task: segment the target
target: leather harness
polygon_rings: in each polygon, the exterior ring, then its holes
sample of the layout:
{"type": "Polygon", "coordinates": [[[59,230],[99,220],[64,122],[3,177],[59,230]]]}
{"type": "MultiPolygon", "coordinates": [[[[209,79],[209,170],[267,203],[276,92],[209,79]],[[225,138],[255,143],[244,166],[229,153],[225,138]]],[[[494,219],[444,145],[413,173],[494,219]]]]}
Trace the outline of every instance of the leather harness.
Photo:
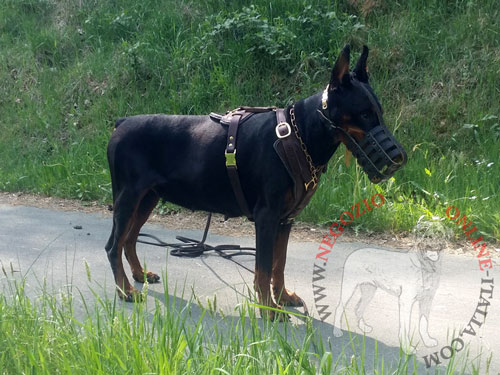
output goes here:
{"type": "Polygon", "coordinates": [[[214,113],[209,114],[212,120],[228,126],[227,140],[225,152],[226,168],[231,185],[238,204],[243,214],[253,221],[252,215],[243,192],[237,168],[236,157],[237,134],[239,126],[254,114],[272,111],[276,113],[276,125],[275,130],[277,138],[273,146],[294,183],[293,198],[293,203],[288,206],[281,218],[282,222],[290,221],[297,216],[308,203],[317,188],[320,174],[326,170],[325,166],[315,167],[300,136],[298,127],[295,120],[293,108],[290,108],[289,116],[291,120],[292,126],[287,122],[284,109],[273,107],[239,107],[229,112],[224,116],[214,113]]]}

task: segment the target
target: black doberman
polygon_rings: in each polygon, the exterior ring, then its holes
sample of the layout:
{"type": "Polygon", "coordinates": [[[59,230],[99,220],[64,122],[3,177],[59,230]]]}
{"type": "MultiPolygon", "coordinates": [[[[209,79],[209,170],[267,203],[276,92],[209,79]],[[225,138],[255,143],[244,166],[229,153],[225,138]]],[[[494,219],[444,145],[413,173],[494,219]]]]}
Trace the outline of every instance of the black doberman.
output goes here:
{"type": "MultiPolygon", "coordinates": [[[[119,119],[108,146],[108,158],[110,167],[114,205],[113,228],[106,249],[120,297],[131,302],[137,297],[137,290],[129,283],[123,267],[122,258],[123,248],[135,281],[159,282],[159,276],[152,272],[145,273],[136,254],[136,241],[141,228],[160,199],[191,209],[224,214],[228,217],[244,216],[227,174],[224,152],[228,133],[227,128],[205,116],[161,115],[140,115],[119,119]]],[[[384,125],[380,105],[369,84],[366,64],[369,49],[365,46],[353,72],[349,72],[350,50],[348,44],[342,51],[332,71],[330,82],[325,91],[301,100],[286,109],[286,120],[296,125],[299,133],[294,136],[303,141],[303,151],[309,154],[314,167],[325,166],[342,141],[352,151],[372,181],[376,183],[389,177],[406,162],[406,154],[384,125]]],[[[241,125],[237,139],[237,166],[242,189],[256,229],[256,259],[254,283],[260,304],[268,306],[276,306],[271,297],[270,283],[277,304],[299,306],[303,302],[297,295],[285,288],[284,275],[287,247],[291,224],[283,218],[283,213],[289,211],[295,183],[273,146],[277,139],[276,116],[273,111],[254,114],[241,125]]],[[[274,313],[267,309],[262,312],[273,319],[274,313]]]]}

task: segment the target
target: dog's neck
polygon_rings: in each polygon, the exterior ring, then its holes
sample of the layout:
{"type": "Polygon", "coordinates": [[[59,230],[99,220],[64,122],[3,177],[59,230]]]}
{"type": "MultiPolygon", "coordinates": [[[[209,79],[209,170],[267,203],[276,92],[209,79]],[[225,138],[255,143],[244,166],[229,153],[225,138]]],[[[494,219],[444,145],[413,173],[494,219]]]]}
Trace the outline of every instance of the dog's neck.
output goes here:
{"type": "Polygon", "coordinates": [[[324,119],[323,120],[317,110],[321,107],[321,94],[317,94],[301,100],[295,103],[294,108],[296,119],[300,134],[312,159],[315,166],[326,165],[336,150],[339,145],[340,141],[336,139],[336,133],[324,119]]]}

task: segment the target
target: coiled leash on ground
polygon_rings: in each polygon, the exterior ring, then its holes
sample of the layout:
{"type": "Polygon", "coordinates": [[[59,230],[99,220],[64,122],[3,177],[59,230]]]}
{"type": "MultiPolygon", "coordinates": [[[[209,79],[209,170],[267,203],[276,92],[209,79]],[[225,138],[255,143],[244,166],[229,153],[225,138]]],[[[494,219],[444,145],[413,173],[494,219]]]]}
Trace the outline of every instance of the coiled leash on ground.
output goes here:
{"type": "MultiPolygon", "coordinates": [[[[142,237],[150,238],[157,242],[152,242],[138,239],[137,242],[154,246],[165,247],[171,247],[170,255],[179,257],[198,257],[209,251],[214,251],[223,258],[229,260],[250,272],[254,275],[254,271],[233,259],[234,256],[245,255],[249,255],[256,256],[255,248],[249,247],[242,247],[239,245],[222,245],[212,246],[205,243],[210,225],[212,213],[209,213],[202,238],[200,241],[182,236],[176,236],[176,239],[182,242],[177,243],[166,243],[153,235],[141,233],[137,236],[142,237]],[[227,251],[237,251],[236,253],[228,254],[227,251]]],[[[304,315],[309,317],[309,312],[307,306],[302,299],[302,305],[304,309],[304,315]]]]}
{"type": "Polygon", "coordinates": [[[255,248],[249,247],[242,247],[239,245],[230,245],[226,244],[214,246],[209,245],[205,243],[208,233],[211,221],[212,214],[209,213],[202,238],[200,241],[182,236],[176,236],[177,240],[182,241],[177,243],[166,243],[153,235],[144,233],[140,233],[138,236],[152,239],[156,242],[138,239],[137,242],[154,246],[165,247],[169,247],[173,249],[170,252],[171,255],[179,257],[198,257],[209,251],[214,251],[220,256],[233,262],[250,272],[254,274],[254,271],[233,259],[234,256],[245,255],[250,255],[255,256],[255,248]],[[236,251],[235,253],[226,253],[229,252],[233,252],[236,251]]]}

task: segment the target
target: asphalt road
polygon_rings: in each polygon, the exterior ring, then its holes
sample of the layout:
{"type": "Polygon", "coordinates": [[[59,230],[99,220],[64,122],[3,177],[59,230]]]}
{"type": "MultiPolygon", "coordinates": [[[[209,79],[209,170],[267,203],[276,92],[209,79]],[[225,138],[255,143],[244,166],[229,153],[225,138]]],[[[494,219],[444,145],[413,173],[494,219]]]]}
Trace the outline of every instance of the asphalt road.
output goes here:
{"type": "MultiPolygon", "coordinates": [[[[493,268],[487,272],[479,270],[478,261],[473,256],[428,253],[425,257],[417,257],[416,252],[382,248],[363,243],[344,243],[341,237],[327,252],[320,249],[320,243],[290,242],[285,275],[287,286],[303,298],[325,342],[332,341],[334,354],[340,353],[343,342],[348,343],[347,325],[353,337],[366,333],[367,363],[371,363],[376,341],[378,353],[384,355],[386,363],[398,360],[401,328],[409,327],[410,336],[402,335],[403,339],[411,342],[419,364],[420,373],[433,373],[437,365],[445,365],[453,351],[459,360],[464,360],[467,351],[470,359],[481,362],[485,372],[485,361],[491,359],[489,374],[500,374],[500,294],[496,291],[498,258],[493,260],[493,268]],[[338,303],[343,300],[346,314],[339,318],[338,303]]],[[[45,288],[54,293],[74,293],[77,316],[84,314],[80,294],[89,304],[96,296],[114,298],[114,282],[104,249],[111,227],[111,220],[98,214],[60,211],[4,204],[0,204],[0,261],[7,274],[0,273],[0,292],[9,293],[8,283],[13,279],[25,279],[27,293],[34,298],[45,288]]],[[[186,304],[193,293],[202,304],[216,295],[218,307],[227,315],[238,315],[234,306],[248,299],[254,276],[243,268],[212,253],[198,258],[176,258],[161,248],[138,244],[138,255],[147,268],[162,275],[162,283],[148,286],[148,300],[165,298],[164,277],[168,279],[168,293],[186,304]]],[[[203,231],[172,231],[161,226],[147,225],[142,230],[167,242],[175,242],[176,234],[199,239],[203,231]]],[[[214,245],[227,243],[253,247],[255,239],[248,237],[228,237],[209,235],[207,243],[214,245]]],[[[253,256],[240,256],[235,259],[252,270],[254,263],[253,256]]],[[[303,331],[304,321],[292,318],[299,332],[303,331]]]]}

